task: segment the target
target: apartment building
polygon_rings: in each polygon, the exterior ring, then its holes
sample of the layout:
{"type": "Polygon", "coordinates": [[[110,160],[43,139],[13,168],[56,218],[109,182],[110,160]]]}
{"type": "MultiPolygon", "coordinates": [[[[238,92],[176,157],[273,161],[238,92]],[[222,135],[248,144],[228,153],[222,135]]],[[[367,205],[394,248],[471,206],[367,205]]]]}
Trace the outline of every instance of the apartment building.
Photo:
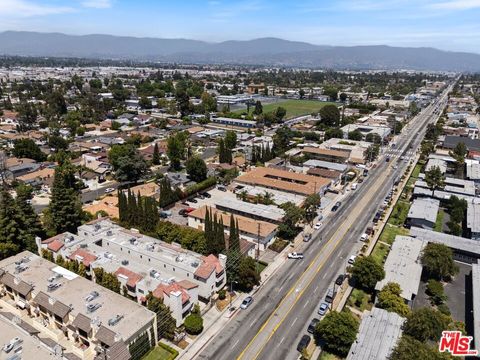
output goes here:
{"type": "Polygon", "coordinates": [[[103,268],[106,272],[114,273],[125,288],[129,296],[136,299],[138,303],[144,303],[149,292],[164,300],[165,304],[170,307],[173,315],[179,326],[197,301],[208,302],[213,294],[225,286],[226,280],[225,268],[226,264],[226,255],[217,256],[212,255],[206,256],[184,249],[176,243],[169,244],[148,236],[143,235],[134,229],[126,229],[107,219],[99,219],[90,223],[80,226],[77,234],[66,233],[43,241],[40,246],[64,257],[82,262],[86,269],[88,274],[94,280],[94,268],[103,268]]]}
{"type": "Polygon", "coordinates": [[[130,359],[129,346],[135,341],[142,337],[148,338],[148,344],[155,344],[158,340],[156,318],[155,313],[136,303],[114,292],[92,282],[31,252],[26,251],[0,261],[0,304],[3,312],[11,313],[44,338],[48,338],[50,343],[55,345],[56,351],[64,351],[72,354],[81,359],[93,359],[102,354],[108,359],[130,359]]]}

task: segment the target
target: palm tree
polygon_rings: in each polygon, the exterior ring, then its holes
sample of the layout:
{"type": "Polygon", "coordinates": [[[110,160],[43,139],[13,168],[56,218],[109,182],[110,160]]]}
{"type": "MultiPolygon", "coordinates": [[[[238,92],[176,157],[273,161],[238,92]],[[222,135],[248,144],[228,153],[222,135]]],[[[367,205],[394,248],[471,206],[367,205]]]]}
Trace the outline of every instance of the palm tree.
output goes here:
{"type": "Polygon", "coordinates": [[[242,190],[239,194],[238,192],[239,197],[242,201],[246,201],[248,196],[248,194],[246,190],[242,190]]]}
{"type": "Polygon", "coordinates": [[[268,192],[269,191],[265,191],[263,195],[263,204],[268,205],[270,205],[274,203],[273,198],[273,194],[268,192]]]}

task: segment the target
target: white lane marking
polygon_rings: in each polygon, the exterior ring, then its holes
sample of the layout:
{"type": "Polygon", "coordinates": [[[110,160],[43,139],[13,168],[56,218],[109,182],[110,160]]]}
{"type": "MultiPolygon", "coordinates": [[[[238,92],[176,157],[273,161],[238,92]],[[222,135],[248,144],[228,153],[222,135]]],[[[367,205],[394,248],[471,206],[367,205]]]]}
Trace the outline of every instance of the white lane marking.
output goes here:
{"type": "Polygon", "coordinates": [[[314,290],[315,294],[316,293],[319,287],[318,284],[314,290]]]}
{"type": "Polygon", "coordinates": [[[256,321],[256,319],[252,321],[250,325],[250,329],[256,321]]]}
{"type": "Polygon", "coordinates": [[[295,318],[291,325],[291,327],[293,327],[298,318],[295,318]]]}
{"type": "Polygon", "coordinates": [[[322,278],[323,279],[325,279],[327,275],[327,273],[325,273],[322,278]]]}
{"type": "Polygon", "coordinates": [[[238,339],[231,347],[231,349],[235,348],[238,343],[239,343],[240,339],[238,339]]]}
{"type": "Polygon", "coordinates": [[[309,298],[305,303],[303,307],[304,307],[305,309],[308,304],[310,300],[309,298]]]}

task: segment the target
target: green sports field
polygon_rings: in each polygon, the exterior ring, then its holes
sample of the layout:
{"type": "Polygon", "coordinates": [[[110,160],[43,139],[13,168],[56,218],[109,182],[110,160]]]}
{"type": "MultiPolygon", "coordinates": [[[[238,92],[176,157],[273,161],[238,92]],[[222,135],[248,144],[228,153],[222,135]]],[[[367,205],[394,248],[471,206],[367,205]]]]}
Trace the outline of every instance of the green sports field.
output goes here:
{"type": "MultiPolygon", "coordinates": [[[[273,111],[280,106],[285,108],[287,112],[285,119],[290,119],[299,116],[311,114],[313,112],[317,112],[319,109],[328,104],[332,104],[332,103],[313,100],[281,100],[277,102],[269,104],[263,104],[263,112],[265,113],[273,111]]],[[[247,110],[243,110],[235,111],[235,113],[240,114],[247,110]]],[[[253,111],[254,107],[255,106],[251,106],[249,111],[253,111]]]]}

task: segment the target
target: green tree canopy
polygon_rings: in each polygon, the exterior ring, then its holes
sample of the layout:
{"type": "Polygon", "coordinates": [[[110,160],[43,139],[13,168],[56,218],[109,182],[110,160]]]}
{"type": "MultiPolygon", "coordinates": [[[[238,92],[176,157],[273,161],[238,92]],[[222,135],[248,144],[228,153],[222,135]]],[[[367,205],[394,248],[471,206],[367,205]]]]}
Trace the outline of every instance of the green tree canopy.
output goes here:
{"type": "Polygon", "coordinates": [[[34,140],[27,138],[19,139],[14,142],[13,154],[18,158],[27,158],[32,159],[39,162],[46,160],[46,155],[41,151],[39,146],[35,144],[34,140]]]}
{"type": "Polygon", "coordinates": [[[399,284],[390,282],[386,284],[378,294],[378,301],[377,306],[390,312],[394,312],[402,316],[406,316],[410,313],[410,309],[401,296],[401,289],[399,284]]]}
{"type": "Polygon", "coordinates": [[[319,113],[321,118],[321,123],[325,125],[326,126],[331,126],[335,127],[340,125],[339,120],[340,122],[340,114],[339,110],[337,106],[332,104],[328,104],[330,105],[326,105],[321,108],[319,113]]]}
{"type": "Polygon", "coordinates": [[[438,347],[425,344],[408,335],[403,335],[393,350],[388,360],[410,360],[414,359],[443,360],[451,360],[451,356],[447,353],[441,353],[438,351],[438,347]]]}
{"type": "Polygon", "coordinates": [[[325,342],[325,349],[328,351],[341,357],[346,357],[352,344],[355,341],[359,327],[359,321],[355,318],[351,312],[347,310],[343,310],[342,312],[332,311],[327,314],[317,325],[314,331],[315,339],[317,343],[325,342]]]}
{"type": "Polygon", "coordinates": [[[439,166],[433,166],[431,169],[425,172],[425,181],[430,189],[433,190],[444,187],[445,176],[443,175],[439,166]]]}
{"type": "Polygon", "coordinates": [[[204,160],[197,156],[191,156],[186,162],[186,169],[187,173],[192,180],[196,182],[200,182],[206,179],[207,177],[207,167],[204,160]]]}
{"type": "Polygon", "coordinates": [[[365,289],[369,290],[374,289],[377,282],[382,280],[385,276],[385,272],[383,268],[371,255],[367,257],[358,257],[353,265],[351,270],[352,278],[354,282],[356,287],[365,289]]]}
{"type": "Polygon", "coordinates": [[[442,331],[447,330],[451,322],[451,318],[434,309],[425,307],[419,309],[413,310],[404,324],[404,334],[412,337],[419,341],[424,342],[428,340],[435,341],[435,342],[439,341],[442,331]]]}
{"type": "Polygon", "coordinates": [[[447,246],[443,244],[430,243],[424,248],[421,259],[424,270],[430,278],[433,278],[439,280],[448,280],[458,272],[458,266],[454,263],[452,250],[447,246]]]}

